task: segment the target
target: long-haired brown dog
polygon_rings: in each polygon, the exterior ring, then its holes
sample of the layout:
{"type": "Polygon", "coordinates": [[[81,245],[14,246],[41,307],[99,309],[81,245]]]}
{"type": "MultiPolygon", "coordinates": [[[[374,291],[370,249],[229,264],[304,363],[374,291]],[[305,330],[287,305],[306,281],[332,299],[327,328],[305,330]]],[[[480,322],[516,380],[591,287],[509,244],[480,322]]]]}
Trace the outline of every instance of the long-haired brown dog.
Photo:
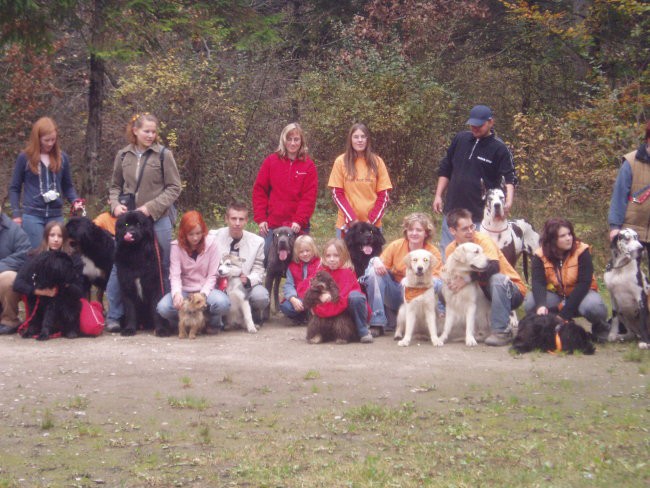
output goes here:
{"type": "MultiPolygon", "coordinates": [[[[312,313],[310,320],[307,327],[307,341],[313,344],[317,343],[326,342],[334,340],[338,344],[344,344],[359,339],[355,326],[348,312],[344,312],[334,317],[320,317],[312,313]]],[[[319,271],[310,281],[310,288],[305,294],[303,301],[304,308],[310,310],[316,305],[323,302],[322,297],[329,294],[331,302],[337,302],[339,299],[339,290],[336,283],[329,273],[325,271],[319,271]]]]}
{"type": "Polygon", "coordinates": [[[197,334],[201,332],[205,329],[205,320],[204,311],[206,307],[206,297],[201,293],[193,293],[184,299],[183,303],[179,312],[179,338],[187,338],[189,333],[189,339],[195,339],[197,334]]]}

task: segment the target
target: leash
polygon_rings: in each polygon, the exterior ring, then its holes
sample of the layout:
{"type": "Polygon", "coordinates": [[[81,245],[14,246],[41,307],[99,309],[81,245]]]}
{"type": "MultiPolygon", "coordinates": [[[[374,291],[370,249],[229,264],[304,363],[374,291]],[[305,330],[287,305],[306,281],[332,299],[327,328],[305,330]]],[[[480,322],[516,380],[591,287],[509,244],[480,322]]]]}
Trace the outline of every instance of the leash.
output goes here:
{"type": "Polygon", "coordinates": [[[555,355],[562,352],[562,342],[559,334],[561,329],[564,324],[562,323],[563,324],[558,324],[555,329],[555,339],[556,349],[553,351],[549,350],[548,353],[551,354],[555,355]]]}
{"type": "Polygon", "coordinates": [[[40,303],[40,296],[37,295],[36,301],[33,310],[30,315],[30,316],[26,318],[24,322],[20,324],[17,331],[18,333],[22,333],[24,331],[28,328],[28,323],[32,320],[36,313],[39,305],[40,303]]]}
{"type": "Polygon", "coordinates": [[[165,294],[164,289],[163,278],[162,269],[162,265],[159,247],[158,243],[157,238],[154,237],[154,245],[156,253],[157,260],[159,272],[160,283],[161,291],[161,295],[164,296],[165,294]]]}

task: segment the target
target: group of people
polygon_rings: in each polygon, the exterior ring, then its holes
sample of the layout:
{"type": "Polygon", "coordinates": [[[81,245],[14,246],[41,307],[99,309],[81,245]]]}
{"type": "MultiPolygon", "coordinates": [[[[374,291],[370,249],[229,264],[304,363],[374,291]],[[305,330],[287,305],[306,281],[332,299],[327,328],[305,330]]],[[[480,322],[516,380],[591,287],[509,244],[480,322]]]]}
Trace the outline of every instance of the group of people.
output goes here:
{"type": "MultiPolygon", "coordinates": [[[[475,231],[483,216],[482,190],[506,184],[506,211],[512,205],[516,180],[514,163],[509,148],[495,135],[492,109],[479,104],[471,109],[467,124],[471,130],[456,134],[441,163],[432,210],[443,215],[440,250],[433,244],[435,229],[431,217],[421,212],[404,217],[402,237],[387,245],[381,255],[372,259],[363,276],[355,276],[342,236],[358,222],[368,222],[380,228],[392,185],[385,162],[373,151],[369,129],[363,124],[353,124],[347,136],[345,151],[335,161],[327,184],[337,207],[336,238],[327,242],[321,252],[309,234],[318,191],[318,176],[302,128],[294,122],[282,130],[276,151],[263,160],[252,189],[252,214],[260,235],[244,230],[248,221],[248,205],[233,202],[226,210],[226,227],[210,232],[199,211],[187,211],[180,219],[176,241],[171,239],[176,218],[175,203],[181,191],[181,179],[172,152],[158,142],[158,120],[151,114],[138,114],[128,123],[126,133],[129,144],[115,155],[109,194],[110,212],[97,217],[96,223],[114,233],[115,219],[125,212],[137,210],[152,218],[161,251],[166,296],[158,304],[158,314],[174,323],[186,294],[200,292],[207,297],[210,331],[218,331],[229,308],[228,298],[217,282],[217,266],[222,253],[239,254],[245,262],[241,277],[258,322],[270,299],[263,285],[264,258],[268,253],[274,229],[288,225],[298,236],[283,288],[281,311],[295,323],[305,323],[309,315],[301,301],[311,278],[319,269],[331,273],[341,290],[339,302],[317,305],[312,312],[326,317],[349,309],[362,342],[369,343],[377,336],[394,329],[396,315],[403,298],[404,256],[415,249],[426,249],[437,259],[432,278],[437,293],[443,285],[440,273],[446,255],[465,242],[480,244],[490,261],[488,269],[473,276],[491,301],[491,333],[485,342],[498,347],[510,343],[509,315],[523,303],[527,313],[546,314],[553,311],[566,321],[580,314],[591,322],[595,336],[607,336],[607,310],[597,291],[590,248],[576,237],[572,223],[564,219],[548,219],[532,262],[532,294],[526,295],[526,285],[490,238],[475,231]]],[[[18,326],[17,304],[21,294],[39,294],[44,290],[27,290],[16,278],[28,255],[52,249],[75,253],[67,243],[63,214],[64,197],[76,208],[82,205],[72,183],[69,158],[59,147],[57,126],[52,119],[45,117],[35,122],[26,149],[18,155],[9,189],[13,220],[3,214],[0,224],[0,333],[13,333],[18,326]]],[[[648,247],[650,203],[646,204],[650,191],[650,122],[643,146],[626,156],[616,182],[609,218],[613,236],[622,225],[635,227],[648,247]]],[[[107,284],[107,331],[118,332],[123,312],[115,269],[107,284]]],[[[454,292],[468,284],[457,280],[446,284],[454,292]]],[[[439,313],[444,313],[444,303],[439,303],[439,313]]]]}

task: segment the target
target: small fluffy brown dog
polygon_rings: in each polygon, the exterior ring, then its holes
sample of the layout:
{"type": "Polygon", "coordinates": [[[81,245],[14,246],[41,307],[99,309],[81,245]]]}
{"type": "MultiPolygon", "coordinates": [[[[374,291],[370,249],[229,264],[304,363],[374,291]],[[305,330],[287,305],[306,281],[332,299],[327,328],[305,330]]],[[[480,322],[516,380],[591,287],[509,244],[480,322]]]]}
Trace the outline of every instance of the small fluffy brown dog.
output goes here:
{"type": "MultiPolygon", "coordinates": [[[[334,340],[337,344],[344,344],[354,340],[358,340],[356,328],[348,312],[346,311],[334,317],[319,317],[313,313],[307,327],[307,341],[313,344],[330,341],[334,340]]],[[[305,294],[303,301],[305,309],[310,310],[315,306],[324,301],[326,296],[329,295],[330,301],[335,302],[339,300],[339,290],[336,283],[329,273],[320,270],[310,281],[310,288],[305,294]]]]}
{"type": "Polygon", "coordinates": [[[193,293],[184,299],[179,314],[179,338],[183,339],[188,337],[188,329],[190,339],[195,339],[197,334],[201,332],[205,329],[205,320],[204,311],[206,307],[206,297],[201,293],[193,293]]]}

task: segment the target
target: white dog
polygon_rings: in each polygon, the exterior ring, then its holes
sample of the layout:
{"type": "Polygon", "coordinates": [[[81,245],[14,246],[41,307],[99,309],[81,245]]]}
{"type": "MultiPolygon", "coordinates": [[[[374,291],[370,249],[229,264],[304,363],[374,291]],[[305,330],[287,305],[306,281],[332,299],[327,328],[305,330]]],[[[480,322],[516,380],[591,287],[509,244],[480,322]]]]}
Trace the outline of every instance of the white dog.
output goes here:
{"type": "Polygon", "coordinates": [[[604,280],[611,297],[613,317],[608,341],[618,340],[621,320],[626,327],[630,337],[639,337],[639,349],[650,349],[650,340],[648,330],[649,313],[648,308],[648,295],[650,291],[650,284],[641,267],[641,260],[644,248],[643,244],[639,241],[637,233],[631,229],[623,229],[612,239],[611,248],[612,258],[607,266],[604,276],[604,280]]]}
{"type": "Polygon", "coordinates": [[[404,257],[406,268],[406,275],[402,282],[404,289],[404,302],[400,307],[397,318],[397,324],[394,338],[401,341],[397,342],[399,346],[409,346],[417,323],[425,322],[432,340],[437,337],[436,314],[436,306],[437,298],[433,285],[432,269],[437,265],[437,260],[431,253],[423,249],[412,251],[404,257]]]}
{"type": "Polygon", "coordinates": [[[440,338],[431,338],[435,346],[442,346],[447,339],[454,325],[464,323],[466,327],[465,342],[467,346],[476,346],[475,331],[485,337],[489,330],[489,321],[490,303],[476,281],[471,281],[471,273],[483,271],[487,268],[489,261],[482,248],[474,243],[465,243],[458,246],[448,258],[442,272],[443,284],[442,292],[446,303],[446,314],[444,330],[440,338]],[[449,288],[449,283],[460,277],[468,283],[456,293],[449,288]]]}
{"type": "Polygon", "coordinates": [[[520,255],[524,253],[524,269],[525,279],[528,280],[528,259],[539,246],[539,236],[530,223],[523,219],[507,220],[505,212],[505,195],[501,189],[495,188],[487,191],[485,198],[484,216],[478,231],[489,235],[502,252],[510,264],[515,267],[520,255]]]}
{"type": "Polygon", "coordinates": [[[237,324],[245,326],[249,333],[256,333],[257,329],[252,318],[252,312],[250,304],[248,300],[246,291],[240,277],[242,273],[242,263],[246,260],[236,255],[228,254],[224,254],[220,262],[218,269],[218,275],[220,280],[227,279],[227,284],[225,291],[229,298],[230,302],[230,309],[227,319],[228,324],[232,325],[237,324]]]}

